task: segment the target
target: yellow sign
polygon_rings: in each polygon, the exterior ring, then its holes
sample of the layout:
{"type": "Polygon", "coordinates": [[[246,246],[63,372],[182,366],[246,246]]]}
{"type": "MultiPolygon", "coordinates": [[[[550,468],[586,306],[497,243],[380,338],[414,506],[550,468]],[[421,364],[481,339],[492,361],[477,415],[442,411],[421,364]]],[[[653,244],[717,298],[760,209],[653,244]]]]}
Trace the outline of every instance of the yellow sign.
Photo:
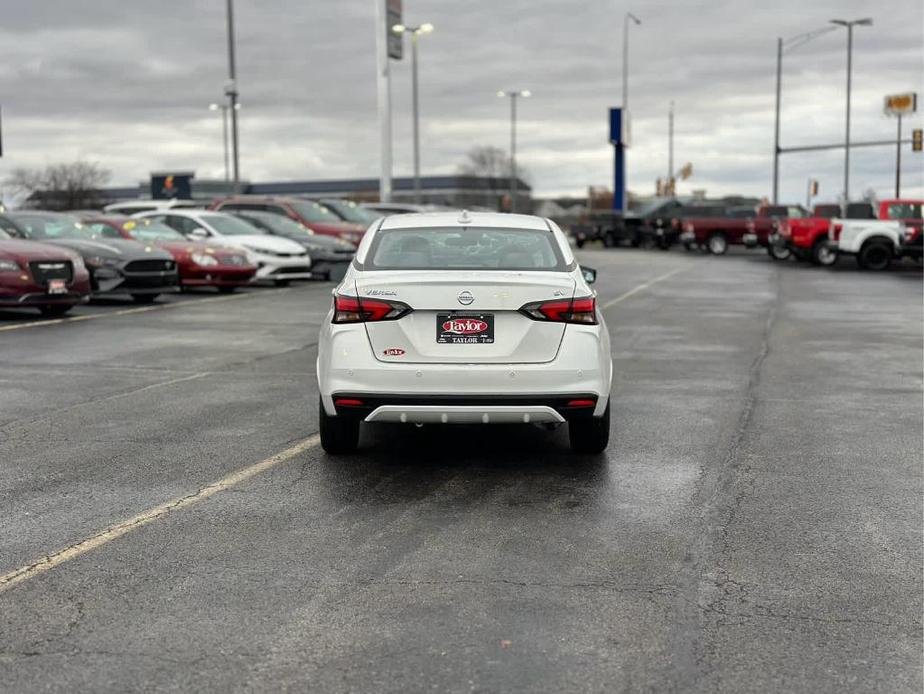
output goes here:
{"type": "Polygon", "coordinates": [[[890,95],[885,97],[885,112],[891,115],[905,115],[916,112],[917,102],[917,93],[903,93],[905,94],[890,95]]]}

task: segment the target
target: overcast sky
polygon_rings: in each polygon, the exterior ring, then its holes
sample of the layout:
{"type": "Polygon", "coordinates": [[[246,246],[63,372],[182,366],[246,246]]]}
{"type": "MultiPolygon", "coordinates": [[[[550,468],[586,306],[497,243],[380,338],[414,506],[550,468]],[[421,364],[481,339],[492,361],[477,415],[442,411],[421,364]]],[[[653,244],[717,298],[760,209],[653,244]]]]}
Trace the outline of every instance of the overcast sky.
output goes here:
{"type": "MultiPolygon", "coordinates": [[[[535,95],[520,108],[519,151],[537,194],[584,193],[588,185],[611,186],[612,152],[607,142],[606,109],[620,100],[622,17],[630,9],[643,20],[631,33],[630,101],[633,114],[633,145],[629,153],[629,188],[639,193],[652,193],[655,178],[667,174],[667,103],[676,102],[675,163],[693,162],[694,177],[680,186],[680,193],[703,187],[711,195],[734,193],[765,195],[770,191],[776,36],[791,37],[826,25],[831,18],[873,17],[874,26],[856,28],[854,46],[853,139],[894,139],[896,123],[881,111],[887,93],[922,90],[922,4],[920,0],[809,2],[802,0],[667,1],[627,4],[610,0],[404,0],[406,23],[432,22],[437,30],[421,39],[420,73],[423,173],[453,173],[471,145],[509,146],[508,104],[494,95],[498,89],[529,88],[535,95]]],[[[224,0],[0,0],[0,98],[3,107],[4,155],[0,162],[0,179],[13,168],[83,158],[113,170],[112,184],[130,184],[146,179],[151,170],[194,170],[199,178],[222,178],[221,120],[207,105],[220,99],[227,76],[224,0]]],[[[236,0],[243,178],[253,181],[378,176],[374,0],[236,0]]],[[[782,138],[784,146],[844,141],[846,30],[838,29],[816,39],[784,57],[782,138]]],[[[833,200],[842,188],[843,151],[783,155],[781,171],[781,198],[804,202],[807,178],[821,180],[821,199],[833,200]]],[[[895,146],[853,151],[850,187],[855,196],[870,188],[889,196],[894,186],[895,146]]],[[[408,60],[393,64],[395,175],[411,174],[410,66],[408,60]]],[[[905,192],[923,194],[922,154],[903,149],[905,192]]],[[[919,115],[906,120],[907,128],[923,126],[919,115]]]]}

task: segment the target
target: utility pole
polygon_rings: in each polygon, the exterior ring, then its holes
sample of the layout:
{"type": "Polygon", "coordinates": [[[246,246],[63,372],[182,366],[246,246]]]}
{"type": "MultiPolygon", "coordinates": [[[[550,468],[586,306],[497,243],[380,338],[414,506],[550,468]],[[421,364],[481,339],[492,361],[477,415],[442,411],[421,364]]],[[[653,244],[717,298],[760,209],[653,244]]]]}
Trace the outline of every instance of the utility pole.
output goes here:
{"type": "Polygon", "coordinates": [[[510,166],[509,187],[511,202],[511,213],[516,212],[517,203],[516,199],[517,191],[516,137],[517,103],[518,97],[529,98],[532,93],[528,90],[513,90],[509,91],[497,91],[498,98],[510,97],[510,138],[511,142],[510,147],[510,166]]]}
{"type": "Polygon", "coordinates": [[[895,186],[895,195],[896,199],[900,198],[901,174],[901,146],[902,124],[902,115],[899,111],[897,115],[897,134],[896,163],[895,186]]]}
{"type": "MultiPolygon", "coordinates": [[[[631,123],[629,111],[629,90],[628,86],[629,76],[629,26],[630,20],[637,26],[641,24],[641,20],[630,12],[626,12],[624,16],[623,30],[622,61],[622,114],[623,132],[629,134],[631,130],[631,123]]],[[[627,147],[625,142],[621,142],[620,146],[622,174],[621,179],[621,191],[614,191],[614,202],[617,198],[622,200],[622,208],[620,212],[624,214],[628,208],[626,176],[626,160],[625,156],[627,147]]]]}
{"type": "Polygon", "coordinates": [[[867,18],[856,20],[847,20],[833,19],[830,23],[847,28],[847,65],[846,88],[846,110],[844,184],[843,196],[845,205],[849,202],[849,183],[850,137],[851,95],[853,29],[856,25],[864,26],[872,25],[872,19],[867,18]]]}
{"type": "Polygon", "coordinates": [[[669,111],[669,135],[668,158],[668,183],[671,195],[675,194],[674,185],[674,102],[671,100],[669,111]]]}
{"type": "Polygon", "coordinates": [[[777,47],[776,82],[775,115],[774,138],[773,178],[772,201],[774,205],[778,204],[779,168],[780,144],[780,122],[781,88],[781,71],[783,48],[783,38],[777,38],[777,47]]]}
{"type": "Polygon", "coordinates": [[[231,126],[233,173],[233,189],[235,193],[240,193],[239,147],[238,126],[238,94],[236,80],[235,44],[233,12],[233,0],[227,0],[227,24],[229,67],[229,83],[226,88],[225,92],[229,99],[229,103],[231,126]]]}

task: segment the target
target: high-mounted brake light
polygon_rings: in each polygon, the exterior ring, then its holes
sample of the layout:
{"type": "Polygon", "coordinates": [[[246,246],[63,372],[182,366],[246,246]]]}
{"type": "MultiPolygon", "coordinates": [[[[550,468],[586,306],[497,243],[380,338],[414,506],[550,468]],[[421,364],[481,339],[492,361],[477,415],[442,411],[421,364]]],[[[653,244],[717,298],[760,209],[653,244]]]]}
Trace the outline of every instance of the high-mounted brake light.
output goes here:
{"type": "Polygon", "coordinates": [[[333,323],[352,323],[386,321],[399,319],[413,310],[408,305],[401,302],[339,295],[335,295],[333,303],[334,312],[332,320],[333,323]]]}
{"type": "Polygon", "coordinates": [[[580,297],[571,299],[558,299],[549,301],[529,303],[520,308],[520,312],[534,320],[543,321],[596,325],[595,297],[580,297]]]}

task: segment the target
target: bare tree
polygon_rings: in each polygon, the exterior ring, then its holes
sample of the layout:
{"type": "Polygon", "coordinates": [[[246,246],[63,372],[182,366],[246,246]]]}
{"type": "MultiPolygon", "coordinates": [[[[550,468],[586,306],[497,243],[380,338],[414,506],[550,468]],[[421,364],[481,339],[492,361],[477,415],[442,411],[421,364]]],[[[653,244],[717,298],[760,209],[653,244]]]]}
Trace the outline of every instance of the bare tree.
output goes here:
{"type": "Polygon", "coordinates": [[[111,172],[94,162],[77,161],[72,163],[51,164],[42,169],[18,168],[13,170],[4,181],[4,185],[21,194],[27,195],[28,206],[42,209],[57,210],[65,210],[95,207],[99,204],[99,188],[111,178],[111,172]]]}
{"type": "MultiPolygon", "coordinates": [[[[458,167],[458,174],[487,178],[490,191],[500,205],[500,196],[508,191],[510,174],[512,169],[512,161],[506,151],[494,146],[475,146],[466,153],[466,158],[458,167]]],[[[530,178],[528,171],[518,164],[516,170],[518,179],[529,182],[530,178]]]]}

